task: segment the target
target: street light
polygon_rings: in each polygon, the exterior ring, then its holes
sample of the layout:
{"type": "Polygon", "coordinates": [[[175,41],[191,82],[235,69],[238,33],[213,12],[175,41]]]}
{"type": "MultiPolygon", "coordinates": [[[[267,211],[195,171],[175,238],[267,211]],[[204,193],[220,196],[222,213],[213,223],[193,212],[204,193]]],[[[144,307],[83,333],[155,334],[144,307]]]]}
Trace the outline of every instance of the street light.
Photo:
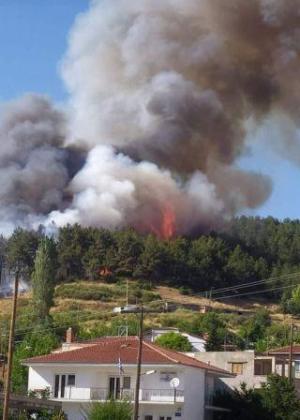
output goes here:
{"type": "Polygon", "coordinates": [[[148,371],[143,373],[139,376],[150,375],[154,374],[158,371],[154,370],[150,370],[148,371]]]}

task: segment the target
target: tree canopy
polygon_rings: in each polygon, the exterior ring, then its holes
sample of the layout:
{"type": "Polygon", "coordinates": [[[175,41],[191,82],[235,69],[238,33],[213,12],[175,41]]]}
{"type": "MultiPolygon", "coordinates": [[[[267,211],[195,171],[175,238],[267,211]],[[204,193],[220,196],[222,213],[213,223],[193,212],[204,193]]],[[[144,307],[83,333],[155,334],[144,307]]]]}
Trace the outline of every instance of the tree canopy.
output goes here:
{"type": "Polygon", "coordinates": [[[192,346],[189,341],[188,338],[179,333],[174,332],[170,332],[168,333],[162,334],[162,335],[156,338],[155,343],[163,347],[170,349],[184,352],[188,352],[192,350],[192,346]]]}
{"type": "Polygon", "coordinates": [[[231,393],[218,393],[215,397],[214,404],[229,409],[229,413],[222,413],[217,416],[217,420],[256,420],[260,419],[269,420],[296,420],[300,418],[300,400],[298,399],[294,384],[290,382],[287,378],[276,375],[270,375],[267,380],[266,384],[263,385],[262,389],[248,389],[243,383],[240,390],[236,389],[231,393]]]}

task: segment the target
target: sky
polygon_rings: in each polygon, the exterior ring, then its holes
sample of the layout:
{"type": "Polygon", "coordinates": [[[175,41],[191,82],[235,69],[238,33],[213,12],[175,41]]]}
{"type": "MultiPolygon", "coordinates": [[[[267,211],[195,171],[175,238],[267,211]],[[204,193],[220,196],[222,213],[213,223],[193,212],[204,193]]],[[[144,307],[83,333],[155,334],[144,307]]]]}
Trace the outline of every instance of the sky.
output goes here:
{"type": "MultiPolygon", "coordinates": [[[[89,0],[0,0],[0,102],[8,101],[16,98],[27,92],[34,92],[48,95],[56,102],[63,102],[67,100],[67,94],[59,74],[59,65],[67,46],[68,33],[77,15],[87,9],[89,0]]],[[[257,143],[252,150],[240,159],[238,163],[241,167],[256,171],[271,176],[273,183],[273,192],[268,201],[261,207],[252,211],[248,211],[247,214],[266,216],[271,215],[280,219],[300,217],[300,198],[299,189],[300,169],[290,163],[275,156],[268,150],[266,145],[262,147],[257,143]]]]}

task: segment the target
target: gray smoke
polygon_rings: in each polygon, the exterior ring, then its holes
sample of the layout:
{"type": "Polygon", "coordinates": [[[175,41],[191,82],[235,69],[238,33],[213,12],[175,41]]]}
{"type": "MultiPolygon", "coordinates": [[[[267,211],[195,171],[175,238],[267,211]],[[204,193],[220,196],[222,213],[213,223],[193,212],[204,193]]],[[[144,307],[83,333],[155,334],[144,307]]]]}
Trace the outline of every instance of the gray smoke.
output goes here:
{"type": "Polygon", "coordinates": [[[50,150],[45,153],[53,163],[53,175],[48,172],[47,180],[51,185],[44,184],[41,176],[30,194],[36,198],[22,201],[17,193],[13,204],[18,214],[44,214],[53,209],[46,222],[61,225],[74,222],[114,228],[129,225],[144,231],[161,231],[165,214],[174,214],[177,233],[187,233],[195,229],[215,229],[242,209],[259,207],[271,193],[271,181],[263,175],[241,171],[236,162],[245,150],[248,120],[257,128],[272,120],[274,126],[280,121],[285,121],[284,135],[269,144],[276,150],[285,150],[285,156],[298,163],[300,159],[299,123],[300,105],[300,81],[298,76],[300,40],[300,0],[103,0],[93,0],[87,12],[78,17],[70,34],[69,47],[62,65],[62,74],[70,94],[67,144],[86,148],[88,155],[84,168],[78,171],[68,185],[67,190],[72,197],[72,203],[66,203],[63,198],[69,178],[64,169],[61,146],[52,139],[62,138],[60,117],[54,123],[53,132],[38,150],[34,146],[29,154],[39,153],[50,145],[50,150]],[[24,203],[31,208],[23,210],[24,203]]]}
{"type": "Polygon", "coordinates": [[[66,133],[65,121],[63,115],[53,107],[47,98],[35,95],[27,95],[22,98],[2,106],[0,120],[0,176],[1,180],[0,191],[0,225],[2,233],[8,233],[17,225],[30,227],[34,223],[45,218],[50,211],[57,208],[63,208],[64,198],[64,191],[70,179],[67,165],[69,153],[63,146],[66,133]]]}

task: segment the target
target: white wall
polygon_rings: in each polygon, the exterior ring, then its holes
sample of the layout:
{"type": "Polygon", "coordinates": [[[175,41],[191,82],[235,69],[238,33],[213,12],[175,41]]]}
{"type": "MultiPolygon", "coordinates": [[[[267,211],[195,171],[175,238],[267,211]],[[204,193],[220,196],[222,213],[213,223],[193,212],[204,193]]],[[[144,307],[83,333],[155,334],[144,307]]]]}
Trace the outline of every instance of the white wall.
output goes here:
{"type": "Polygon", "coordinates": [[[205,371],[195,368],[190,368],[186,367],[185,372],[185,397],[183,419],[186,420],[204,420],[204,411],[205,389],[205,371]]]}
{"type": "MultiPolygon", "coordinates": [[[[178,390],[184,390],[184,403],[179,401],[174,405],[172,399],[167,403],[152,402],[146,403],[141,402],[140,405],[141,420],[144,420],[144,415],[153,415],[153,420],[159,420],[159,416],[170,416],[174,419],[183,420],[204,420],[204,414],[205,374],[204,370],[174,365],[164,366],[152,366],[148,365],[142,367],[142,373],[156,368],[156,373],[149,375],[145,375],[141,377],[141,389],[156,390],[168,390],[172,395],[172,390],[168,381],[161,380],[161,374],[164,372],[173,372],[175,376],[179,378],[180,382],[178,390]],[[175,416],[175,412],[182,413],[180,417],[175,416]]],[[[48,367],[38,366],[30,367],[29,372],[29,389],[42,389],[50,386],[53,391],[54,379],[55,374],[75,374],[78,397],[82,396],[81,402],[63,400],[63,408],[69,416],[69,420],[83,420],[84,418],[80,411],[80,406],[88,406],[84,403],[85,393],[90,387],[97,388],[108,388],[108,380],[109,376],[117,376],[119,372],[117,367],[85,367],[57,366],[49,365],[48,367]]],[[[124,376],[131,376],[131,389],[135,389],[136,371],[135,366],[129,367],[124,366],[124,376]]],[[[66,397],[68,394],[68,387],[66,387],[66,397]]]]}
{"type": "Polygon", "coordinates": [[[28,382],[28,390],[35,390],[39,389],[39,390],[47,388],[52,386],[53,379],[53,375],[52,370],[47,367],[39,367],[37,368],[33,367],[29,367],[28,382]]]}
{"type": "Polygon", "coordinates": [[[193,351],[205,352],[206,340],[200,337],[197,337],[186,333],[182,333],[182,335],[186,337],[189,341],[193,348],[193,351]]]}

